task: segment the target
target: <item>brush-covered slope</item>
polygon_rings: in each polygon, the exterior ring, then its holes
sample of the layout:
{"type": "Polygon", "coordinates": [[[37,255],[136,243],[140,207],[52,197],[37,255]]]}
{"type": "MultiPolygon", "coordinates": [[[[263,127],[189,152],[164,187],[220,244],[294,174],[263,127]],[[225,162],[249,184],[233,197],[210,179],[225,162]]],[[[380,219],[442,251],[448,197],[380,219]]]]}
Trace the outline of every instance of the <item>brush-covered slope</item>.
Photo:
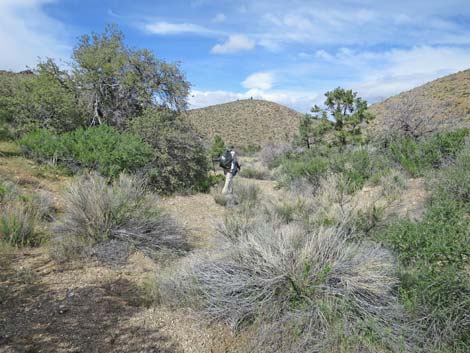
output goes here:
{"type": "Polygon", "coordinates": [[[390,130],[405,129],[407,123],[409,129],[415,129],[420,135],[439,130],[452,130],[464,127],[470,127],[470,70],[466,70],[440,78],[413,89],[392,97],[380,103],[372,105],[369,109],[377,116],[370,126],[370,132],[385,133],[390,130]]]}
{"type": "Polygon", "coordinates": [[[238,147],[255,146],[262,146],[271,142],[280,143],[278,142],[288,141],[297,133],[300,120],[302,114],[284,106],[269,101],[248,99],[231,102],[188,111],[185,116],[196,131],[208,142],[212,141],[215,135],[220,135],[226,143],[231,143],[238,147]]]}

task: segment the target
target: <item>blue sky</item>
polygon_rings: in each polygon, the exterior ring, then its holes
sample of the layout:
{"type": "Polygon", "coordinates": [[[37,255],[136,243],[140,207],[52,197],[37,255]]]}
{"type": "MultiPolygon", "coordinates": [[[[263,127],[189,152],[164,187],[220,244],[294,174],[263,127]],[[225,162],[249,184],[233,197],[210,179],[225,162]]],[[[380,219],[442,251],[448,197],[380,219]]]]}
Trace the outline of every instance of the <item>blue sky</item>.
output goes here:
{"type": "Polygon", "coordinates": [[[192,108],[250,97],[272,100],[305,112],[314,104],[324,101],[323,93],[338,86],[354,89],[371,103],[447,74],[470,68],[470,0],[391,1],[369,0],[310,1],[302,0],[280,1],[256,0],[175,0],[171,1],[153,0],[0,0],[0,69],[20,70],[36,64],[39,57],[51,57],[68,60],[79,35],[94,31],[101,32],[107,23],[117,23],[124,32],[127,44],[133,47],[150,49],[160,58],[173,62],[179,61],[193,87],[189,100],[192,108]]]}

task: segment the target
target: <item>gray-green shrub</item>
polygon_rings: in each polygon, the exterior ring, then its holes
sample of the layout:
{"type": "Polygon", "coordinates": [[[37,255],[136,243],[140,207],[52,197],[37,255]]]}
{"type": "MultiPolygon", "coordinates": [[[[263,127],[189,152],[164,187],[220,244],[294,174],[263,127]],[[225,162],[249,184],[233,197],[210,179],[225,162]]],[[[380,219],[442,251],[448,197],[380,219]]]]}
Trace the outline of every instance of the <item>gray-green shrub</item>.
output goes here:
{"type": "Polygon", "coordinates": [[[108,184],[106,179],[95,174],[78,177],[65,193],[64,198],[65,208],[63,218],[56,228],[57,233],[62,236],[81,237],[95,242],[99,242],[111,239],[117,239],[129,243],[148,254],[153,255],[159,250],[166,249],[171,249],[177,253],[188,248],[184,231],[172,218],[165,214],[156,206],[158,202],[154,196],[147,190],[145,181],[139,177],[122,174],[112,184],[108,184]]]}
{"type": "Polygon", "coordinates": [[[225,243],[216,254],[196,253],[186,259],[176,268],[172,268],[158,279],[160,299],[169,305],[190,305],[210,320],[225,322],[235,330],[248,326],[254,331],[251,342],[251,351],[292,352],[315,352],[332,351],[338,343],[333,338],[339,328],[344,334],[339,338],[340,344],[347,343],[349,334],[360,338],[356,348],[369,344],[395,351],[407,346],[406,332],[399,317],[400,311],[393,293],[396,281],[393,257],[389,252],[372,244],[354,244],[347,241],[340,227],[321,227],[309,233],[295,225],[281,227],[265,222],[260,222],[249,227],[230,227],[225,230],[237,229],[236,234],[225,234],[225,243]],[[375,343],[367,342],[370,337],[374,337],[375,343]],[[265,335],[266,330],[271,334],[265,335]]]}

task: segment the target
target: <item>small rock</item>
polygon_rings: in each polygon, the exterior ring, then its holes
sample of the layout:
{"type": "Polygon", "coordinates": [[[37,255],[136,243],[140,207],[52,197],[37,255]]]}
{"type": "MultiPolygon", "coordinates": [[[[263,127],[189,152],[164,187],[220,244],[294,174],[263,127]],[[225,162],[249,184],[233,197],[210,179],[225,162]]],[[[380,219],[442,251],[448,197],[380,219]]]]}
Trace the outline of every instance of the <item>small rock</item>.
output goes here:
{"type": "Polygon", "coordinates": [[[59,311],[58,309],[59,314],[63,314],[66,313],[69,309],[64,305],[59,305],[59,311]]]}

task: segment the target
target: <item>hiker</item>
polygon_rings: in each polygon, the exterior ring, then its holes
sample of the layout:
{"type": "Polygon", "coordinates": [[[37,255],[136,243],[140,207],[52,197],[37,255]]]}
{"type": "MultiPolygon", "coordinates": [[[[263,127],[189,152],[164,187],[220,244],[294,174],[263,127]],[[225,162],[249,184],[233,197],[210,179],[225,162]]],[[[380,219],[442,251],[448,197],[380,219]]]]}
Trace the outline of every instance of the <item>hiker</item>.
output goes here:
{"type": "Polygon", "coordinates": [[[226,178],[224,187],[222,191],[223,194],[233,194],[233,177],[237,174],[241,167],[237,160],[235,151],[233,145],[230,145],[224,152],[220,158],[220,165],[223,169],[226,178]]]}

